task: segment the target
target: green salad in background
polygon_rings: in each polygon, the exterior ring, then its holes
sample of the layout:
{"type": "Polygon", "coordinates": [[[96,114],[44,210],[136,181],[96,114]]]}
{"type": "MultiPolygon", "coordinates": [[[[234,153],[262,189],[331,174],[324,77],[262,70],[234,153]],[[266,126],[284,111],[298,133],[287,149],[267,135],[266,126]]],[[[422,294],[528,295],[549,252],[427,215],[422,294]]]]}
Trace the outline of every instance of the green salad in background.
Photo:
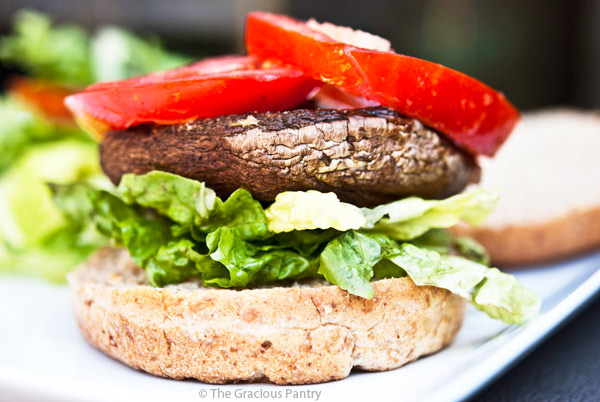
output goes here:
{"type": "MultiPolygon", "coordinates": [[[[107,241],[95,228],[91,221],[92,205],[84,192],[69,185],[83,182],[87,187],[111,190],[112,186],[102,173],[99,166],[97,145],[92,138],[74,126],[56,123],[50,116],[45,116],[18,97],[8,93],[0,96],[0,217],[0,273],[7,272],[29,275],[38,275],[57,282],[65,282],[65,273],[84,260],[89,254],[107,241]]],[[[51,84],[70,91],[76,91],[97,81],[116,80],[153,71],[173,68],[186,63],[191,59],[164,50],[157,40],[145,40],[119,28],[106,27],[91,35],[78,26],[69,24],[54,24],[48,16],[34,11],[24,10],[15,15],[13,33],[0,39],[0,61],[8,67],[15,67],[25,72],[30,80],[51,84]]]]}

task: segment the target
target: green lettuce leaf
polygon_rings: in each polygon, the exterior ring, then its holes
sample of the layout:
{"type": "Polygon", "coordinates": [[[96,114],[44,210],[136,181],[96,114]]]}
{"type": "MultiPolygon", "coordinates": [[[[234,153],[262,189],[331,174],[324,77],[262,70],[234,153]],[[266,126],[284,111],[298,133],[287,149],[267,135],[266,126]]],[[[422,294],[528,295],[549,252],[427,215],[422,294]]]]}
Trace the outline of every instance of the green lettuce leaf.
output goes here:
{"type": "Polygon", "coordinates": [[[471,225],[480,225],[494,209],[499,197],[499,191],[488,191],[481,189],[476,189],[441,200],[425,200],[415,197],[411,197],[388,204],[381,205],[373,209],[363,209],[368,221],[367,228],[379,233],[383,233],[396,240],[410,240],[422,235],[433,228],[448,228],[455,225],[461,220],[471,225]]]}
{"type": "Polygon", "coordinates": [[[89,199],[90,188],[85,184],[80,182],[73,185],[48,183],[48,186],[51,191],[54,205],[62,212],[63,216],[68,218],[71,221],[78,224],[83,224],[88,223],[93,211],[93,207],[89,199]]]}
{"type": "Polygon", "coordinates": [[[107,237],[111,238],[118,244],[124,245],[129,251],[135,263],[144,268],[148,260],[156,255],[161,246],[165,245],[174,238],[171,232],[171,223],[166,219],[159,216],[151,211],[128,205],[115,195],[105,191],[90,192],[90,199],[96,212],[95,218],[98,230],[107,237]]]}
{"type": "Polygon", "coordinates": [[[422,235],[410,241],[417,247],[436,251],[441,254],[450,254],[463,256],[469,259],[480,263],[488,267],[490,260],[488,254],[484,247],[472,238],[464,236],[455,236],[441,229],[432,229],[422,235]]]}
{"type": "Polygon", "coordinates": [[[400,267],[394,263],[389,260],[384,258],[379,261],[373,268],[374,274],[374,278],[379,279],[396,278],[405,277],[409,275],[400,267]]]}
{"type": "Polygon", "coordinates": [[[275,201],[266,211],[270,231],[278,233],[298,230],[331,228],[341,231],[363,229],[379,233],[384,233],[389,237],[396,240],[410,240],[422,235],[433,228],[447,228],[461,221],[474,225],[481,224],[485,218],[494,208],[498,198],[499,193],[477,189],[442,200],[426,200],[416,197],[411,197],[373,208],[358,208],[350,204],[341,202],[334,193],[322,193],[313,190],[305,192],[285,192],[278,195],[275,201]]]}
{"type": "Polygon", "coordinates": [[[397,250],[397,244],[384,236],[373,234],[369,235],[356,231],[351,230],[329,242],[321,254],[320,259],[320,267],[318,272],[324,276],[326,280],[353,294],[366,298],[374,297],[374,290],[369,281],[374,276],[373,267],[385,257],[397,250]]]}
{"type": "Polygon", "coordinates": [[[310,230],[286,232],[276,234],[261,245],[262,250],[266,250],[278,248],[289,248],[294,250],[304,256],[309,256],[319,254],[328,242],[339,236],[341,232],[331,229],[326,230],[310,230]]]}
{"type": "MultiPolygon", "coordinates": [[[[167,243],[160,245],[152,256],[141,263],[146,272],[151,285],[161,287],[170,284],[179,283],[185,281],[191,277],[200,277],[197,267],[199,264],[206,269],[211,260],[194,250],[194,242],[186,238],[168,240],[167,243]]],[[[130,248],[135,244],[139,245],[141,243],[135,242],[131,242],[130,248]]],[[[143,230],[136,233],[139,234],[143,233],[143,230]]]]}
{"type": "Polygon", "coordinates": [[[196,250],[198,246],[187,234],[179,235],[174,234],[175,223],[157,214],[153,211],[134,205],[128,205],[117,196],[105,191],[92,191],[88,195],[96,212],[95,217],[97,227],[100,232],[113,239],[116,244],[125,246],[136,264],[145,270],[151,285],[160,287],[184,281],[192,276],[201,277],[201,273],[197,269],[199,265],[208,270],[208,259],[196,250]]]}
{"type": "Polygon", "coordinates": [[[154,171],[143,175],[127,174],[123,175],[118,187],[121,198],[128,204],[136,204],[154,209],[160,214],[182,225],[201,225],[208,219],[215,206],[217,198],[215,192],[200,182],[160,171],[154,171]]]}
{"type": "Polygon", "coordinates": [[[203,281],[206,283],[228,288],[233,287],[242,288],[250,284],[260,284],[283,280],[295,280],[315,277],[317,268],[316,259],[310,260],[291,250],[279,249],[264,251],[250,243],[237,236],[235,231],[228,227],[222,227],[208,235],[207,242],[210,252],[210,258],[221,263],[229,270],[229,275],[203,281]]]}
{"type": "Polygon", "coordinates": [[[522,324],[537,313],[540,309],[541,301],[538,296],[521,285],[514,276],[502,272],[495,268],[491,268],[486,273],[485,280],[476,289],[473,294],[472,302],[475,307],[484,312],[493,318],[500,319],[505,322],[510,323],[522,324]]]}
{"type": "Polygon", "coordinates": [[[60,210],[67,224],[60,231],[71,233],[72,240],[70,242],[70,246],[81,247],[92,250],[107,243],[107,238],[103,236],[96,230],[96,226],[94,222],[94,207],[91,202],[90,197],[90,192],[95,190],[104,186],[109,188],[112,184],[105,182],[108,180],[103,176],[99,176],[100,181],[93,178],[71,184],[48,184],[52,193],[52,196],[55,207],[60,210]]]}
{"type": "Polygon", "coordinates": [[[207,245],[210,251],[210,258],[221,263],[228,269],[229,273],[228,277],[215,278],[207,283],[216,284],[222,287],[243,287],[250,283],[256,272],[262,268],[262,261],[252,257],[256,254],[256,249],[249,243],[237,237],[231,229],[227,227],[222,227],[209,234],[207,238],[207,245]]]}
{"type": "Polygon", "coordinates": [[[218,197],[215,203],[215,207],[211,213],[209,219],[199,227],[200,232],[208,233],[213,232],[224,226],[230,228],[241,240],[263,240],[273,235],[268,230],[266,214],[263,208],[259,201],[253,199],[252,195],[247,191],[243,189],[238,189],[223,203],[218,197]]]}
{"type": "Polygon", "coordinates": [[[540,306],[540,298],[522,286],[513,276],[459,256],[441,254],[435,251],[421,248],[408,243],[400,245],[381,234],[369,234],[356,231],[349,231],[328,243],[321,255],[319,271],[328,281],[353,294],[369,299],[375,295],[370,281],[374,276],[379,279],[408,276],[417,286],[433,286],[446,289],[469,300],[480,310],[495,318],[511,324],[522,324],[536,314],[540,306]]]}
{"type": "Polygon", "coordinates": [[[354,294],[367,298],[373,297],[374,291],[369,282],[374,275],[379,278],[409,276],[419,286],[431,285],[447,289],[469,299],[471,291],[485,278],[486,266],[457,256],[440,254],[435,251],[417,247],[411,244],[404,244],[400,246],[385,235],[372,233],[364,233],[357,231],[349,231],[328,243],[321,255],[321,263],[319,271],[328,281],[354,294]],[[389,264],[386,260],[394,264],[389,264]]]}
{"type": "Polygon", "coordinates": [[[293,230],[326,229],[331,228],[341,231],[362,228],[367,222],[360,209],[351,204],[341,202],[334,193],[323,193],[313,190],[304,192],[300,191],[290,192],[285,192],[278,194],[275,201],[266,211],[269,224],[269,230],[276,233],[283,232],[289,232],[293,230]]]}
{"type": "Polygon", "coordinates": [[[406,243],[401,246],[400,253],[388,257],[388,260],[402,268],[415,283],[420,286],[429,285],[447,289],[470,300],[475,307],[491,316],[511,324],[522,324],[533,316],[539,311],[541,300],[538,296],[519,283],[514,276],[461,257],[445,255],[441,255],[435,251],[420,249],[413,245],[406,243]]]}
{"type": "Polygon", "coordinates": [[[490,266],[490,258],[488,253],[486,249],[479,243],[472,238],[465,236],[451,236],[453,245],[458,254],[470,260],[477,262],[486,266],[490,266]]]}
{"type": "Polygon", "coordinates": [[[231,227],[242,240],[267,238],[271,235],[268,230],[266,216],[264,210],[259,202],[253,199],[248,191],[241,189],[237,190],[224,202],[215,195],[214,191],[206,187],[203,183],[165,172],[155,171],[142,175],[127,174],[123,176],[118,188],[119,192],[127,204],[136,204],[154,209],[160,214],[186,227],[195,226],[195,233],[200,240],[207,234],[214,231],[223,226],[231,227]]]}
{"type": "Polygon", "coordinates": [[[413,245],[404,243],[401,247],[399,253],[394,255],[390,255],[388,259],[403,269],[412,280],[419,286],[435,286],[450,290],[451,292],[466,298],[470,298],[471,292],[485,277],[486,272],[488,268],[482,265],[460,257],[446,255],[442,255],[432,250],[421,249],[413,245]]]}

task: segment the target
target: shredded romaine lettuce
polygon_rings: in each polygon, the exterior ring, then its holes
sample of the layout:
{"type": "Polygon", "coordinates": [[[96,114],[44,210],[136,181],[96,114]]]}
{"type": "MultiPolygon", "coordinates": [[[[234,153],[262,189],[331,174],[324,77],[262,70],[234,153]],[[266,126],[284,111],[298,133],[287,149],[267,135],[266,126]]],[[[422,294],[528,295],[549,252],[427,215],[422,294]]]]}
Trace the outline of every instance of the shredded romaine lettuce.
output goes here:
{"type": "Polygon", "coordinates": [[[521,324],[536,314],[540,308],[540,300],[539,296],[520,285],[515,277],[502,272],[494,267],[486,271],[486,275],[484,281],[478,285],[472,295],[471,301],[476,308],[486,313],[493,318],[500,319],[505,322],[521,324]]]}
{"type": "Polygon", "coordinates": [[[369,280],[374,276],[373,267],[387,255],[397,250],[397,244],[383,235],[373,235],[351,230],[330,241],[320,255],[320,266],[319,271],[328,281],[353,294],[366,298],[372,298],[375,292],[369,280]]]}
{"type": "MultiPolygon", "coordinates": [[[[457,252],[481,261],[485,255],[476,243],[453,239],[436,228],[415,239],[414,244],[397,241],[386,232],[377,230],[377,222],[369,229],[336,230],[325,224],[326,229],[311,229],[302,223],[303,230],[275,233],[270,220],[304,215],[306,207],[296,214],[290,204],[275,214],[266,211],[246,190],[237,190],[224,202],[202,183],[164,172],[152,172],[145,175],[124,174],[116,196],[106,192],[91,193],[98,226],[102,232],[127,248],[136,263],[145,269],[152,285],[162,286],[192,277],[200,278],[205,285],[229,288],[239,288],[281,280],[295,280],[307,278],[323,278],[355,295],[366,298],[375,296],[371,278],[409,277],[419,286],[434,286],[446,289],[468,299],[479,309],[508,323],[523,323],[539,309],[539,298],[524,288],[511,276],[472,260],[448,253],[457,252]]],[[[379,220],[385,215],[396,224],[402,224],[401,215],[408,221],[422,217],[438,206],[441,215],[452,214],[459,217],[480,215],[482,210],[487,210],[488,193],[477,192],[445,200],[427,202],[429,206],[416,212],[398,214],[394,212],[379,213],[379,220]]],[[[339,211],[339,201],[332,203],[329,197],[322,197],[316,192],[285,195],[291,200],[305,200],[322,215],[328,207],[334,214],[339,211]],[[313,205],[320,200],[325,200],[323,207],[313,205]]],[[[399,202],[390,204],[398,211],[399,202]]],[[[428,227],[437,227],[435,223],[428,223],[428,227]]],[[[324,216],[317,221],[327,222],[324,216]]],[[[338,222],[344,221],[338,213],[338,222]]],[[[367,221],[367,214],[360,214],[367,221]]]]}
{"type": "Polygon", "coordinates": [[[411,244],[405,243],[401,245],[399,253],[385,257],[390,261],[402,268],[415,283],[420,286],[430,285],[446,289],[471,301],[473,305],[490,316],[512,324],[522,324],[536,314],[539,310],[541,302],[539,296],[527,289],[518,282],[514,276],[461,257],[450,255],[441,255],[435,251],[421,249],[411,244]]]}

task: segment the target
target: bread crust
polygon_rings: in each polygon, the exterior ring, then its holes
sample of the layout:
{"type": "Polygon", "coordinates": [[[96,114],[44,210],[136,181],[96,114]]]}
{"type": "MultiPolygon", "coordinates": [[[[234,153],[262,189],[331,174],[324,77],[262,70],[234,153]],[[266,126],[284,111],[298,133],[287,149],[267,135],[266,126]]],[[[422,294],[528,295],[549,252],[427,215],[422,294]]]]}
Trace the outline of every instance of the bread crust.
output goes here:
{"type": "Polygon", "coordinates": [[[600,247],[600,206],[595,208],[575,210],[545,222],[538,222],[519,225],[494,226],[488,225],[477,227],[458,226],[451,229],[455,234],[472,236],[486,248],[494,265],[503,266],[513,266],[538,264],[555,261],[596,249],[600,247]]]}
{"type": "Polygon", "coordinates": [[[347,377],[353,367],[374,371],[389,370],[436,351],[451,343],[463,322],[465,300],[445,290],[433,287],[417,287],[410,279],[402,278],[380,280],[373,283],[376,293],[373,299],[367,300],[350,294],[335,286],[319,283],[300,286],[261,288],[242,291],[204,288],[194,282],[157,289],[148,286],[143,271],[135,266],[125,249],[103,248],[69,277],[75,317],[84,336],[91,344],[116,359],[132,367],[160,376],[178,379],[194,378],[207,383],[250,382],[259,381],[280,384],[303,384],[323,382],[347,377]]]}

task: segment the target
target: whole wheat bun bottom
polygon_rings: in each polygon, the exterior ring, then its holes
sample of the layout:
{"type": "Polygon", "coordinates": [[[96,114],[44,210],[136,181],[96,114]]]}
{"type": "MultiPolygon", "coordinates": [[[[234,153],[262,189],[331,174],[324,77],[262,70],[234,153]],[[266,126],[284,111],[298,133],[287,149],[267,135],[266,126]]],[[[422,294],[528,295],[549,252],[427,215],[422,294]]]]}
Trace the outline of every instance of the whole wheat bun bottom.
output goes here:
{"type": "Polygon", "coordinates": [[[272,287],[237,291],[221,289],[204,288],[196,282],[158,288],[150,288],[143,271],[134,265],[125,249],[103,248],[69,276],[75,317],[84,336],[90,343],[110,356],[132,367],[155,375],[177,379],[192,378],[209,383],[246,382],[271,382],[279,384],[299,384],[316,383],[345,378],[353,367],[374,371],[394,369],[425,355],[433,353],[452,342],[462,324],[465,306],[464,299],[445,290],[433,287],[418,287],[408,278],[386,279],[372,282],[377,294],[370,300],[351,295],[335,286],[316,281],[288,287],[272,287]]]}

